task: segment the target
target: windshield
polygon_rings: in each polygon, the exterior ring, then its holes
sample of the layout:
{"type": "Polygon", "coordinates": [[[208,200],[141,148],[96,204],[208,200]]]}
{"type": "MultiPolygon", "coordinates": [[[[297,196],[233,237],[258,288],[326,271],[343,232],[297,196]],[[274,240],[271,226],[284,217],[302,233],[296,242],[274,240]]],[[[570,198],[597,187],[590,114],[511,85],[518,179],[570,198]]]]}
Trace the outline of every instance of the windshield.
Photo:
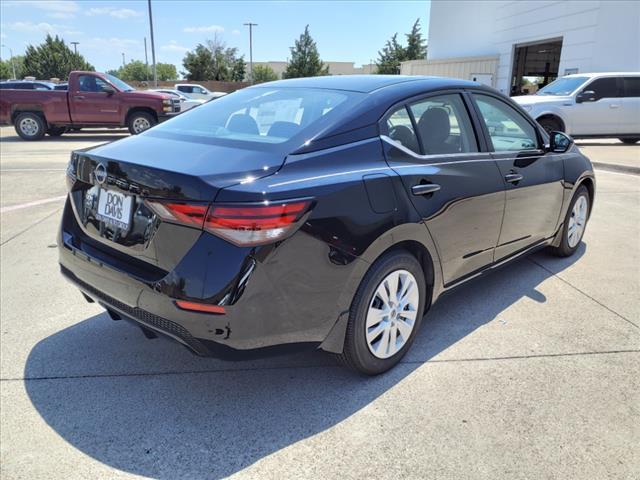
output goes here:
{"type": "Polygon", "coordinates": [[[569,95],[587,81],[589,77],[564,77],[556,80],[537,92],[536,95],[547,95],[564,96],[569,95]]]}
{"type": "Polygon", "coordinates": [[[118,78],[114,76],[109,74],[105,74],[106,77],[118,90],[123,91],[134,91],[135,89],[123,81],[118,78]]]}
{"type": "Polygon", "coordinates": [[[190,110],[171,120],[163,123],[154,128],[155,133],[170,133],[182,136],[194,136],[215,139],[276,144],[285,142],[304,133],[307,138],[311,138],[317,129],[365,97],[363,93],[322,89],[300,88],[278,88],[254,87],[235,92],[203,105],[196,109],[190,110]]]}

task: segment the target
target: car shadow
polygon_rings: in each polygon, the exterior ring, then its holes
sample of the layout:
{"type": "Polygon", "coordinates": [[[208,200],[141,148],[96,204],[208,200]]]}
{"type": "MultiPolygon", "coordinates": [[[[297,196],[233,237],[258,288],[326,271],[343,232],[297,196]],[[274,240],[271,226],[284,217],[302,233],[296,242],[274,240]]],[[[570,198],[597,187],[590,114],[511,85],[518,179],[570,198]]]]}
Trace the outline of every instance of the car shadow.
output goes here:
{"type": "Polygon", "coordinates": [[[123,322],[113,322],[104,314],[97,315],[42,340],[31,351],[25,368],[26,390],[34,406],[49,426],[71,445],[100,462],[123,471],[152,478],[221,478],[229,476],[290,445],[330,429],[368,405],[426,363],[482,326],[494,321],[501,312],[525,296],[543,304],[547,298],[535,288],[551,275],[568,267],[585,253],[586,247],[583,243],[575,256],[568,259],[554,259],[543,253],[505,267],[499,272],[470,283],[443,298],[429,312],[411,350],[397,367],[378,377],[361,377],[339,366],[327,355],[316,352],[237,363],[194,357],[177,344],[163,340],[145,341],[136,328],[123,322]]]}

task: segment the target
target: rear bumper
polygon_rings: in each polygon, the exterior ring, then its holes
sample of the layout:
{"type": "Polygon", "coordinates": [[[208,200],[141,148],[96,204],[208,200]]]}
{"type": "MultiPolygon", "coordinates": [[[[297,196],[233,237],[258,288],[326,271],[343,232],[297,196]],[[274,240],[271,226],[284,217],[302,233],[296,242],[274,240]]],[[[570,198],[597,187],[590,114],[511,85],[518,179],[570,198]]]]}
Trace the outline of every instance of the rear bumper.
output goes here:
{"type": "Polygon", "coordinates": [[[85,241],[68,204],[58,240],[60,265],[63,276],[88,296],[116,315],[168,336],[186,346],[198,355],[234,359],[250,358],[318,347],[327,337],[342,312],[347,310],[357,284],[348,281],[357,261],[339,264],[329,262],[327,245],[303,232],[299,232],[276,248],[246,252],[228,251],[231,245],[205,232],[175,268],[160,280],[145,279],[123,270],[127,265],[109,261],[109,251],[97,258],[94,249],[82,248],[85,241]],[[216,304],[224,303],[226,313],[222,315],[181,310],[174,303],[179,299],[216,304]],[[193,289],[184,286],[202,284],[201,293],[196,297],[193,289]],[[68,229],[71,219],[75,224],[68,229]]]}

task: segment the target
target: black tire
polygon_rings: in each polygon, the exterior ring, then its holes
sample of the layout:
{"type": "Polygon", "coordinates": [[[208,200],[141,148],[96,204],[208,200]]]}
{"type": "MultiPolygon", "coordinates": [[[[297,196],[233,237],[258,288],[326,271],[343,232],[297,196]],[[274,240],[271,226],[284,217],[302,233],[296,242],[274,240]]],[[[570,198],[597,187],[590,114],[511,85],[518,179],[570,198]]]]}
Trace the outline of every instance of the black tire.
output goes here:
{"type": "Polygon", "coordinates": [[[588,189],[583,185],[579,187],[571,201],[564,220],[561,243],[558,247],[551,247],[550,252],[554,255],[560,257],[567,257],[573,255],[580,245],[590,213],[590,197],[588,189]],[[569,224],[573,212],[574,206],[580,197],[585,197],[587,206],[587,214],[583,231],[580,235],[580,238],[572,248],[569,244],[569,224]]]}
{"type": "Polygon", "coordinates": [[[545,130],[549,134],[554,131],[564,131],[562,124],[557,118],[553,117],[543,117],[539,119],[538,118],[538,122],[545,130]]]}
{"type": "Polygon", "coordinates": [[[157,122],[154,116],[146,112],[141,111],[139,112],[135,112],[130,115],[127,123],[130,134],[135,135],[141,133],[145,130],[154,126],[157,122]],[[137,122],[146,122],[149,126],[143,130],[140,130],[138,126],[140,124],[137,122]]]}
{"type": "Polygon", "coordinates": [[[31,112],[19,113],[14,122],[14,127],[18,135],[24,140],[31,141],[39,140],[43,138],[47,130],[45,122],[41,115],[31,112]]]}
{"type": "Polygon", "coordinates": [[[65,133],[66,131],[66,127],[50,127],[47,131],[47,135],[54,137],[58,137],[65,133]]]}
{"type": "Polygon", "coordinates": [[[625,144],[634,144],[640,141],[640,137],[633,137],[631,138],[619,138],[620,141],[625,144]]]}
{"type": "Polygon", "coordinates": [[[395,366],[402,358],[411,346],[420,326],[424,312],[427,292],[425,277],[421,266],[414,256],[403,250],[397,250],[384,255],[373,264],[363,279],[354,297],[350,310],[343,351],[338,357],[344,365],[360,373],[368,375],[376,375],[384,372],[395,366]],[[404,345],[391,357],[382,359],[374,356],[370,350],[366,340],[366,319],[369,308],[377,288],[387,276],[397,270],[405,270],[411,273],[415,278],[419,294],[419,300],[413,329],[404,345]]]}

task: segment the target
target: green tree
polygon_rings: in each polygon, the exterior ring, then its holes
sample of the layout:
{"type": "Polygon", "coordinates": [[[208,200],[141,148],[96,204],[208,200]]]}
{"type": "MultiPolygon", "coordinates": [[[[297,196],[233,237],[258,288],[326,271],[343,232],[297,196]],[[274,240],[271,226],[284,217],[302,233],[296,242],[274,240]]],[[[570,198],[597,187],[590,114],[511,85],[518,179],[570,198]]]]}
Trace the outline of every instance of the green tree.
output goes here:
{"type": "MultiPolygon", "coordinates": [[[[177,71],[175,65],[166,63],[156,63],[156,71],[158,80],[163,81],[176,80],[178,77],[177,71]]],[[[152,72],[149,77],[150,79],[153,77],[152,72]]]]}
{"type": "Polygon", "coordinates": [[[125,81],[146,81],[151,77],[150,70],[144,62],[137,60],[133,60],[128,63],[119,69],[117,77],[125,81]]]}
{"type": "Polygon", "coordinates": [[[9,62],[7,61],[0,61],[0,80],[5,80],[13,78],[12,71],[12,69],[9,62]]]}
{"type": "Polygon", "coordinates": [[[213,61],[212,56],[212,52],[205,46],[201,44],[198,44],[193,52],[187,52],[183,60],[183,64],[185,71],[183,74],[187,80],[194,81],[201,81],[210,79],[211,74],[211,66],[213,61]]]}
{"type": "Polygon", "coordinates": [[[44,43],[37,46],[30,45],[27,47],[24,59],[24,67],[22,72],[22,76],[33,76],[39,79],[59,78],[62,80],[67,80],[70,72],[74,70],[95,71],[94,67],[86,61],[82,55],[76,54],[65,44],[64,40],[57,36],[53,37],[47,33],[44,43]]]}
{"type": "Polygon", "coordinates": [[[405,50],[405,56],[404,60],[412,60],[425,59],[427,54],[426,40],[422,36],[420,24],[420,19],[418,18],[413,25],[411,32],[405,35],[407,39],[407,46],[405,50]]]}
{"type": "Polygon", "coordinates": [[[240,82],[244,80],[246,73],[246,64],[243,56],[235,59],[232,66],[231,73],[231,80],[240,82]]]}
{"type": "Polygon", "coordinates": [[[386,43],[382,50],[377,53],[379,57],[376,63],[378,74],[399,74],[400,68],[400,62],[405,60],[406,53],[404,48],[397,40],[397,32],[386,43]]]}
{"type": "Polygon", "coordinates": [[[316,44],[309,32],[309,26],[307,25],[304,31],[296,41],[295,46],[290,48],[291,54],[291,58],[283,74],[283,78],[291,78],[308,77],[328,75],[328,66],[325,66],[321,60],[316,44]]]}
{"type": "Polygon", "coordinates": [[[15,79],[20,79],[24,77],[23,73],[24,67],[24,56],[16,55],[11,58],[0,61],[0,73],[1,71],[0,79],[14,79],[14,66],[15,68],[15,79]]]}
{"type": "Polygon", "coordinates": [[[253,68],[253,79],[254,83],[260,83],[272,81],[277,80],[278,76],[272,68],[267,65],[255,65],[253,68]]]}
{"type": "Polygon", "coordinates": [[[238,57],[238,48],[228,48],[220,38],[216,36],[212,39],[207,41],[206,45],[198,44],[195,50],[186,54],[183,60],[183,65],[186,71],[182,74],[189,80],[195,80],[200,81],[207,80],[230,81],[240,81],[244,76],[244,57],[238,57]]]}

